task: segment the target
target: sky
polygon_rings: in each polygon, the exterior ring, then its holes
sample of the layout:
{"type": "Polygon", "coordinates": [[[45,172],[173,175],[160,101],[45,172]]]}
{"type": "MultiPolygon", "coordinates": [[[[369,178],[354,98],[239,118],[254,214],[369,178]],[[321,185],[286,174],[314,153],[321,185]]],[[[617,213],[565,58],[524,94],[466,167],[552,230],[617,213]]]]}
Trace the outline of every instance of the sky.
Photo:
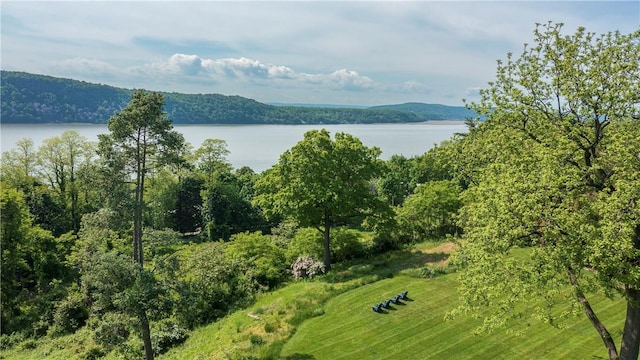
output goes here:
{"type": "Polygon", "coordinates": [[[581,26],[598,34],[613,31],[631,33],[640,27],[640,1],[471,1],[320,1],[21,1],[0,2],[1,12],[0,66],[3,70],[22,71],[129,88],[171,92],[237,95],[268,103],[359,105],[364,106],[416,102],[462,105],[462,99],[476,100],[478,90],[494,79],[497,60],[506,58],[508,52],[520,54],[525,43],[532,43],[535,23],[562,22],[567,36],[581,26]]]}

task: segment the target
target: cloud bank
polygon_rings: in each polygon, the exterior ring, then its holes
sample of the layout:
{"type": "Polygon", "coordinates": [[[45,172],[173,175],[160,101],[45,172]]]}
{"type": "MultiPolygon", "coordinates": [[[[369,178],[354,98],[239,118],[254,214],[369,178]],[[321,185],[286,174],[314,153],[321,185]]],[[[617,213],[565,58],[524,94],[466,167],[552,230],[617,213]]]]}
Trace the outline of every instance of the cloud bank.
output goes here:
{"type": "Polygon", "coordinates": [[[373,105],[416,101],[461,106],[463,97],[471,101],[494,78],[497,59],[503,59],[509,51],[519,55],[524,43],[531,42],[535,23],[563,22],[567,33],[572,33],[579,25],[597,33],[619,30],[625,34],[638,29],[639,1],[496,2],[492,1],[386,1],[382,2],[338,1],[313,2],[299,1],[278,2],[182,1],[110,1],[21,1],[1,1],[2,44],[1,51],[3,69],[38,73],[131,88],[192,93],[215,93],[244,96],[264,102],[280,102],[373,105]]]}

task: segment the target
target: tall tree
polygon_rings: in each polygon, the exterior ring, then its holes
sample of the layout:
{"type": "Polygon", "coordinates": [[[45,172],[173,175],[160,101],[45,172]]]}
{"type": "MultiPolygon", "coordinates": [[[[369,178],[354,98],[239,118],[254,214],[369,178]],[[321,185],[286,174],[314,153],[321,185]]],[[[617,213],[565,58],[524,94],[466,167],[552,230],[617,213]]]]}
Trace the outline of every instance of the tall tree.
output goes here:
{"type": "Polygon", "coordinates": [[[226,142],[220,139],[206,139],[202,144],[195,152],[195,161],[197,168],[201,171],[208,186],[211,186],[214,182],[216,173],[221,172],[227,172],[231,171],[231,167],[226,158],[229,153],[226,142]]]}
{"type": "Polygon", "coordinates": [[[79,172],[81,167],[89,164],[94,156],[95,152],[95,145],[91,143],[76,130],[67,130],[58,137],[49,138],[44,141],[38,152],[38,159],[40,164],[41,176],[56,194],[60,204],[65,210],[65,217],[69,224],[66,229],[71,229],[75,232],[79,231],[82,212],[80,198],[80,181],[79,172]]]}
{"type": "Polygon", "coordinates": [[[525,46],[522,56],[514,59],[510,53],[507,60],[498,64],[497,79],[481,92],[482,100],[472,107],[489,118],[463,139],[469,156],[479,155],[481,159],[465,162],[476,166],[472,171],[466,171],[471,185],[464,195],[461,223],[465,231],[459,259],[469,267],[462,275],[463,310],[475,312],[479,306],[489,305],[495,310],[485,322],[485,327],[497,326],[512,316],[532,315],[556,324],[560,320],[552,305],[568,302],[585,314],[602,340],[610,359],[637,360],[640,339],[640,177],[640,30],[626,36],[616,32],[597,36],[580,28],[572,35],[561,35],[562,24],[537,25],[534,35],[535,46],[525,46]],[[589,294],[598,290],[609,296],[620,295],[628,305],[619,353],[612,334],[600,320],[589,301],[589,294]],[[509,255],[514,248],[528,247],[526,261],[509,255]],[[534,297],[545,299],[528,302],[534,297]]]}
{"type": "Polygon", "coordinates": [[[0,168],[2,172],[3,181],[7,182],[17,188],[27,191],[27,187],[32,186],[37,173],[37,165],[38,159],[37,154],[34,148],[33,140],[29,138],[24,138],[16,141],[16,148],[2,153],[0,168]]]}
{"type": "Polygon", "coordinates": [[[329,132],[323,129],[310,131],[304,134],[304,139],[281,155],[278,163],[264,173],[255,186],[256,193],[255,204],[263,208],[267,216],[281,215],[297,220],[301,226],[315,227],[322,233],[324,246],[324,265],[328,271],[331,265],[330,240],[330,230],[334,226],[359,220],[364,216],[380,211],[390,213],[388,205],[380,200],[372,190],[371,180],[382,174],[384,164],[378,158],[381,152],[377,147],[365,147],[360,140],[349,134],[337,133],[332,141],[329,132]]]}
{"type": "MultiPolygon", "coordinates": [[[[142,239],[143,233],[143,218],[145,183],[147,174],[157,166],[161,166],[167,163],[179,161],[184,142],[183,136],[179,133],[172,130],[172,123],[163,110],[164,98],[160,93],[148,92],[139,89],[132,96],[130,103],[122,110],[110,118],[108,124],[109,134],[100,136],[100,149],[104,156],[118,158],[113,164],[122,164],[132,173],[133,183],[133,259],[141,268],[144,263],[144,255],[142,239]]],[[[153,358],[150,336],[149,322],[145,311],[139,311],[139,317],[145,349],[145,355],[148,360],[153,358]]]]}

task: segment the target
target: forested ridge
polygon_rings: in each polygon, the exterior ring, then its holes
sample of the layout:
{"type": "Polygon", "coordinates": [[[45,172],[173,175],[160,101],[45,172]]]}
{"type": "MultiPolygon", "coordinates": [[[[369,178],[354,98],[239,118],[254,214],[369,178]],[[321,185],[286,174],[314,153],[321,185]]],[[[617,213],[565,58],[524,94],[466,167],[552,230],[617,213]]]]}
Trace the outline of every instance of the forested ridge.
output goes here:
{"type": "MultiPolygon", "coordinates": [[[[239,96],[229,96],[217,94],[185,94],[172,92],[162,93],[165,99],[165,111],[175,124],[322,124],[361,123],[391,123],[420,122],[430,120],[464,120],[475,113],[463,107],[412,103],[412,106],[394,105],[365,108],[284,106],[270,105],[239,96]]],[[[1,71],[1,122],[6,123],[78,123],[105,124],[113,112],[124,108],[131,96],[132,90],[74,80],[14,71],[1,71]]]]}

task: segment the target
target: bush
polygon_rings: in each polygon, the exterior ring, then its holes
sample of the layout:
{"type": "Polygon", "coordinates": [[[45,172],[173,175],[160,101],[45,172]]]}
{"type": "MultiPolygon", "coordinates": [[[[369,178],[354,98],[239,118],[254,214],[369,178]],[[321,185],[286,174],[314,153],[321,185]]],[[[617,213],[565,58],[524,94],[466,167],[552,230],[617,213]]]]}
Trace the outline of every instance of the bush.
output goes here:
{"type": "Polygon", "coordinates": [[[331,239],[332,261],[335,262],[344,262],[343,261],[357,258],[364,257],[366,253],[366,249],[365,248],[359,239],[359,231],[354,230],[341,227],[334,229],[331,233],[331,239]]]}
{"type": "Polygon", "coordinates": [[[259,346],[263,344],[264,342],[263,338],[259,335],[253,334],[251,334],[249,339],[252,346],[259,346]]]}
{"type": "Polygon", "coordinates": [[[187,331],[179,326],[176,322],[170,319],[164,319],[157,324],[154,331],[152,331],[151,338],[153,351],[155,355],[163,354],[171,348],[184,342],[188,337],[187,331]]]}
{"type": "Polygon", "coordinates": [[[217,242],[218,243],[208,243],[192,246],[181,254],[180,268],[175,277],[179,279],[176,288],[179,294],[177,301],[176,312],[177,317],[183,325],[190,329],[215,320],[227,314],[229,309],[250,300],[259,287],[255,280],[248,273],[248,265],[243,263],[239,260],[231,260],[225,254],[225,244],[217,242]]]}
{"type": "Polygon", "coordinates": [[[231,238],[232,241],[226,245],[225,253],[229,261],[235,261],[248,266],[248,270],[245,273],[252,276],[259,285],[268,288],[272,288],[280,284],[285,279],[285,272],[287,265],[284,252],[281,248],[273,244],[269,236],[262,235],[260,232],[247,233],[234,234],[231,238]]]}
{"type": "Polygon", "coordinates": [[[131,329],[132,319],[125,315],[108,311],[97,323],[94,330],[94,338],[95,342],[108,352],[122,344],[124,344],[128,340],[131,329]]]}
{"type": "Polygon", "coordinates": [[[13,347],[22,342],[26,340],[29,337],[23,332],[17,332],[10,334],[2,334],[0,337],[0,350],[6,350],[13,347]]]}
{"type": "Polygon", "coordinates": [[[300,256],[291,266],[294,278],[298,279],[305,278],[312,278],[317,275],[325,272],[325,268],[323,263],[309,256],[300,256]]]}
{"type": "Polygon", "coordinates": [[[288,263],[292,263],[298,258],[302,256],[309,256],[315,258],[323,258],[323,244],[322,235],[318,230],[311,228],[301,228],[296,233],[294,238],[289,243],[286,252],[286,258],[288,263]]]}
{"type": "Polygon", "coordinates": [[[84,303],[83,295],[79,292],[72,292],[63,300],[57,305],[53,317],[53,325],[51,329],[51,334],[56,336],[73,333],[81,327],[84,326],[89,316],[89,312],[84,303]]]}

